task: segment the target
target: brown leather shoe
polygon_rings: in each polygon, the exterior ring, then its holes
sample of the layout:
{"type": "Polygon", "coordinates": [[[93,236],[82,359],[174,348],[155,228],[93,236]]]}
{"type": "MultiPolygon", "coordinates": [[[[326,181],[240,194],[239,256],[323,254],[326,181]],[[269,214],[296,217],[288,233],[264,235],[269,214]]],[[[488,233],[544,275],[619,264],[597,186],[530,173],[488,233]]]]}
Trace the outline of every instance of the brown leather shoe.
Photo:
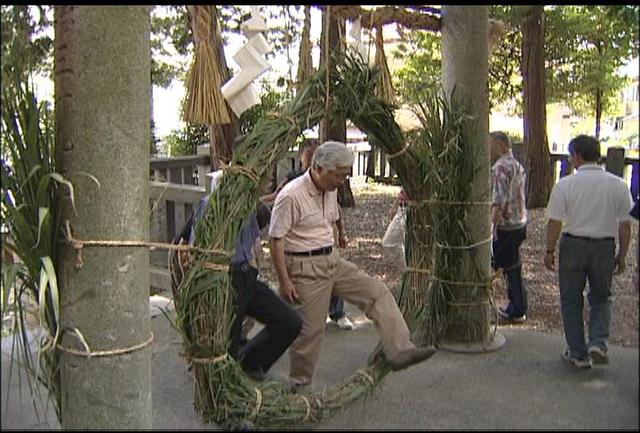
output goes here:
{"type": "Polygon", "coordinates": [[[393,371],[401,370],[430,358],[432,356],[436,353],[437,349],[432,346],[427,346],[423,347],[417,347],[403,351],[393,359],[388,359],[393,371]]]}

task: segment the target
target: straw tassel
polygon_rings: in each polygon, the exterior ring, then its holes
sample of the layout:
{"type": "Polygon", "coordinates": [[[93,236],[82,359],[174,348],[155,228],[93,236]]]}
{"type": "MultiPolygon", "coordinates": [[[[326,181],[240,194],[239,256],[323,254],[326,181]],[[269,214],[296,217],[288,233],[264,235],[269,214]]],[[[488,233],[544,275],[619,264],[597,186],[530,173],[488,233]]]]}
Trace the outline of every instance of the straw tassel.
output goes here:
{"type": "Polygon", "coordinates": [[[301,38],[301,43],[299,53],[299,60],[296,78],[296,89],[299,90],[303,83],[313,74],[314,70],[312,63],[311,52],[310,32],[311,18],[310,6],[308,4],[304,9],[305,18],[301,38]]]}
{"type": "Polygon", "coordinates": [[[388,104],[395,105],[396,101],[395,100],[394,92],[391,80],[391,76],[384,51],[384,44],[382,26],[378,26],[376,29],[376,48],[375,65],[380,69],[380,73],[376,90],[377,96],[388,104]]]}
{"type": "Polygon", "coordinates": [[[223,124],[231,122],[221,91],[221,76],[218,68],[220,60],[212,44],[211,30],[218,23],[213,23],[213,16],[211,8],[216,6],[187,6],[190,15],[195,46],[194,60],[188,75],[187,92],[183,108],[183,120],[187,123],[193,123],[209,125],[214,124],[223,124]]]}

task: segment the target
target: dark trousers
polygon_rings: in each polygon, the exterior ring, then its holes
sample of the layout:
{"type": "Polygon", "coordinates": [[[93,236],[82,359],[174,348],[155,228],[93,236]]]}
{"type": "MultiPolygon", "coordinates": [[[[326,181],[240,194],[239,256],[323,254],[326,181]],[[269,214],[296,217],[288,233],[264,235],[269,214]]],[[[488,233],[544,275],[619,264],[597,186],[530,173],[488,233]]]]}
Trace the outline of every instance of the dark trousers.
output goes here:
{"type": "Polygon", "coordinates": [[[336,321],[345,316],[344,307],[344,300],[338,296],[332,294],[330,301],[329,312],[329,316],[331,320],[336,321]]]}
{"type": "Polygon", "coordinates": [[[507,280],[507,294],[510,301],[505,313],[511,317],[520,317],[526,314],[527,310],[527,294],[526,289],[522,280],[522,268],[520,252],[519,250],[522,243],[526,238],[526,226],[513,230],[505,230],[497,229],[497,235],[493,242],[493,249],[492,266],[495,270],[502,268],[507,280]]]}
{"type": "Polygon", "coordinates": [[[235,291],[234,304],[236,315],[232,324],[230,339],[231,343],[230,354],[239,361],[243,369],[247,371],[261,371],[265,374],[269,369],[280,357],[298,335],[302,327],[302,320],[297,312],[288,305],[266,285],[257,279],[258,270],[245,264],[241,265],[233,264],[230,271],[232,285],[235,291]],[[249,316],[264,324],[264,328],[256,335],[243,345],[241,339],[242,322],[245,316],[249,316]]]}

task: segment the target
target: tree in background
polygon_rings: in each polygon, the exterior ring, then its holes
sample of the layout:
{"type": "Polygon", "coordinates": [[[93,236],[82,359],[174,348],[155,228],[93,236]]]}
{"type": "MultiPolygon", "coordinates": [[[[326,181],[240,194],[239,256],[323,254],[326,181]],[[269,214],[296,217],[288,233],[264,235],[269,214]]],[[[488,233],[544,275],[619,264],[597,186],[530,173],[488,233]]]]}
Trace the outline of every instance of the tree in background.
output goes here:
{"type": "Polygon", "coordinates": [[[620,106],[620,92],[627,82],[627,78],[619,74],[620,67],[638,55],[639,44],[638,37],[639,7],[630,5],[615,5],[599,6],[590,5],[586,6],[557,6],[548,8],[548,29],[545,47],[548,53],[547,80],[550,88],[549,101],[566,103],[577,115],[584,116],[593,115],[595,119],[595,136],[600,137],[602,116],[613,114],[620,106]]]}
{"type": "Polygon", "coordinates": [[[527,207],[532,208],[546,207],[551,189],[553,185],[553,175],[551,171],[546,122],[546,86],[544,70],[545,59],[544,48],[544,36],[545,32],[544,21],[545,16],[542,5],[536,5],[518,10],[525,13],[521,21],[522,35],[522,51],[521,68],[523,80],[522,96],[523,100],[523,122],[525,161],[529,176],[527,196],[527,207]]]}

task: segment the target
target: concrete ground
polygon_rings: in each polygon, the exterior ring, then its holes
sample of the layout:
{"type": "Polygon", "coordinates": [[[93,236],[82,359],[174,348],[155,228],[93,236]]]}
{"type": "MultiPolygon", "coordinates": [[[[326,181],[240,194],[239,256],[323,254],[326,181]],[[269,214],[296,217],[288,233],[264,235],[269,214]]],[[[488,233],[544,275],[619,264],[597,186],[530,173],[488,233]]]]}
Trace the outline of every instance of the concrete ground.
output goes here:
{"type": "MultiPolygon", "coordinates": [[[[380,388],[368,399],[355,402],[311,427],[318,430],[331,429],[459,429],[463,430],[480,429],[628,429],[637,431],[639,427],[639,353],[637,348],[610,347],[611,364],[586,370],[578,370],[566,364],[560,357],[565,345],[563,336],[520,329],[512,326],[502,326],[497,329],[505,338],[505,344],[493,353],[469,354],[441,351],[428,361],[403,371],[389,374],[380,388]]],[[[178,356],[182,349],[182,339],[162,315],[152,318],[155,340],[152,346],[153,392],[153,429],[182,430],[218,430],[216,425],[202,423],[193,408],[193,380],[187,371],[185,361],[178,356]]],[[[358,327],[353,331],[343,331],[328,327],[313,386],[319,389],[339,382],[364,363],[378,341],[374,327],[353,306],[346,309],[358,327]]],[[[10,344],[4,337],[2,343],[2,429],[58,429],[59,425],[51,408],[38,419],[29,398],[29,392],[24,379],[19,384],[15,371],[10,382],[8,375],[10,344]]],[[[276,376],[287,377],[288,357],[285,353],[272,370],[276,376]]]]}

